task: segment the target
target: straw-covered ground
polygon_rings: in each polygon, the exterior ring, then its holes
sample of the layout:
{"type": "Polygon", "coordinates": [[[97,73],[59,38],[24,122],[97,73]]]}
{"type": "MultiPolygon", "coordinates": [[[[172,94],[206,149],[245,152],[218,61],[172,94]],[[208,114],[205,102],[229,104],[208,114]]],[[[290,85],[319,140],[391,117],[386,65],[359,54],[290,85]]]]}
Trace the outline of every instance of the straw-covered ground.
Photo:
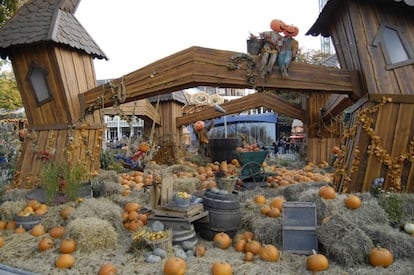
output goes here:
{"type": "MultiPolygon", "coordinates": [[[[198,242],[204,244],[207,248],[205,256],[197,258],[192,256],[187,259],[187,274],[210,274],[213,263],[217,261],[226,261],[232,264],[234,274],[313,274],[305,268],[307,255],[295,254],[283,251],[282,234],[282,218],[271,218],[260,214],[260,205],[254,204],[254,197],[259,194],[264,195],[268,201],[276,197],[283,197],[286,201],[315,203],[317,216],[317,225],[316,232],[319,245],[319,252],[327,256],[329,260],[329,269],[319,274],[414,274],[414,238],[395,226],[390,226],[390,218],[377,198],[368,193],[358,194],[362,201],[362,206],[354,210],[346,208],[344,204],[345,194],[338,194],[334,200],[321,199],[319,195],[319,188],[327,183],[317,182],[309,182],[290,185],[276,189],[260,188],[239,193],[240,201],[241,222],[239,232],[252,231],[255,235],[257,240],[264,244],[273,244],[282,252],[278,262],[266,262],[257,258],[252,262],[244,262],[243,253],[235,251],[233,247],[224,250],[213,246],[213,243],[198,236],[198,242]],[[394,257],[394,262],[389,268],[373,267],[368,263],[368,254],[376,244],[389,249],[394,257]]],[[[54,248],[44,251],[39,251],[38,246],[39,241],[50,233],[35,238],[28,232],[19,235],[12,230],[0,230],[5,243],[0,249],[0,264],[40,274],[96,274],[103,263],[109,262],[116,266],[119,274],[163,274],[163,268],[166,258],[157,263],[146,263],[144,255],[145,249],[137,249],[132,238],[132,233],[124,229],[121,216],[127,202],[137,202],[143,207],[149,208],[150,201],[149,192],[144,190],[134,191],[127,196],[122,196],[117,176],[112,173],[102,174],[103,188],[100,197],[85,197],[82,203],[69,202],[51,207],[40,221],[48,230],[54,226],[65,225],[65,236],[61,239],[55,239],[54,248]],[[77,249],[73,254],[76,263],[69,269],[56,269],[55,262],[60,253],[58,249],[60,242],[68,237],[77,240],[77,249]],[[75,208],[67,220],[63,220],[60,214],[61,210],[69,205],[75,208]]],[[[17,209],[22,209],[29,190],[9,190],[3,197],[4,202],[0,207],[2,219],[8,219],[16,214],[17,209]]],[[[414,195],[400,194],[399,199],[404,211],[401,220],[414,220],[414,195]]],[[[173,247],[168,252],[170,256],[174,254],[173,247]]]]}

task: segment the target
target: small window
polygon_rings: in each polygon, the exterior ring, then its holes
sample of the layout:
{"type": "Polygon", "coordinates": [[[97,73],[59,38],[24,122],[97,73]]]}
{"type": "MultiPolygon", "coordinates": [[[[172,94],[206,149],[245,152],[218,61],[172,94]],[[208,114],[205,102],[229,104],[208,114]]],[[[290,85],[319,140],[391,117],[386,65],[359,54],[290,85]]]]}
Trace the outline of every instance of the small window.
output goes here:
{"type": "Polygon", "coordinates": [[[404,33],[400,28],[386,24],[381,24],[379,30],[374,39],[373,44],[375,46],[381,45],[381,47],[384,53],[386,61],[386,69],[388,70],[408,65],[414,63],[414,54],[412,49],[405,38],[404,33]]]}
{"type": "Polygon", "coordinates": [[[46,69],[42,68],[35,64],[31,64],[29,71],[26,77],[26,80],[29,81],[33,89],[38,105],[44,104],[45,103],[50,100],[51,100],[51,95],[48,83],[47,77],[48,73],[46,69]]]}

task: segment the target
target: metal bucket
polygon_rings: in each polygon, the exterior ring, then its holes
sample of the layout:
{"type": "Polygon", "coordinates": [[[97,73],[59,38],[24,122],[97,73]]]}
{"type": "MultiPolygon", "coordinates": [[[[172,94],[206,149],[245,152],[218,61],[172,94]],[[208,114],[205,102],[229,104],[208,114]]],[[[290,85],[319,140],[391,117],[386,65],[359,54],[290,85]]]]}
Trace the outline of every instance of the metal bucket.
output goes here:
{"type": "Polygon", "coordinates": [[[242,142],[240,138],[224,138],[222,139],[209,139],[209,143],[208,143],[210,155],[213,162],[216,161],[220,162],[223,161],[227,161],[229,164],[233,158],[232,151],[236,149],[236,147],[242,146],[242,142]]]}

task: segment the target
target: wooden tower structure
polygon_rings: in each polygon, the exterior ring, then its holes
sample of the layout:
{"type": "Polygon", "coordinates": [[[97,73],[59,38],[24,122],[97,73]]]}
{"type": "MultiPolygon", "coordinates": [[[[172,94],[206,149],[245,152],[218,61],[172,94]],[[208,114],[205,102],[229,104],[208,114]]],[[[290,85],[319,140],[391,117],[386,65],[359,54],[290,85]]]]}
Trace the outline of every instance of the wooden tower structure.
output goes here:
{"type": "Polygon", "coordinates": [[[329,0],[321,12],[319,17],[307,34],[312,35],[320,35],[332,38],[341,68],[358,73],[362,89],[361,98],[350,107],[351,116],[348,128],[341,136],[342,146],[343,151],[337,164],[335,183],[338,191],[349,192],[368,191],[374,179],[381,177],[385,179],[385,188],[405,192],[414,192],[414,84],[412,80],[414,76],[414,4],[414,0],[383,0],[379,1],[357,0],[329,0]]]}
{"type": "Polygon", "coordinates": [[[80,0],[33,0],[24,5],[0,30],[0,54],[2,58],[10,58],[25,109],[28,121],[28,133],[23,144],[22,153],[17,165],[14,183],[14,187],[31,187],[37,183],[39,174],[43,164],[42,160],[52,158],[57,161],[79,161],[91,172],[97,171],[100,165],[99,158],[101,149],[103,124],[100,112],[96,112],[84,118],[79,102],[79,94],[96,86],[96,79],[93,64],[93,58],[106,59],[105,55],[83,28],[74,15],[80,0]]]}

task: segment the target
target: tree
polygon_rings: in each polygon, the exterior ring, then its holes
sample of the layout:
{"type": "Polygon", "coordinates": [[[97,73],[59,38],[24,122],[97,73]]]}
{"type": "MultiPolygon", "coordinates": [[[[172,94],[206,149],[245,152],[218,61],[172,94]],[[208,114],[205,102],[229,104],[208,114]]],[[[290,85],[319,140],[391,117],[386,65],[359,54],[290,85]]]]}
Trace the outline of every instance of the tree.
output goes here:
{"type": "Polygon", "coordinates": [[[14,15],[14,13],[28,0],[0,0],[0,26],[1,26],[14,15]]]}
{"type": "Polygon", "coordinates": [[[18,92],[16,81],[13,73],[11,72],[4,72],[0,74],[0,109],[4,109],[6,111],[10,111],[15,110],[23,106],[21,97],[19,91],[18,92]]]}

